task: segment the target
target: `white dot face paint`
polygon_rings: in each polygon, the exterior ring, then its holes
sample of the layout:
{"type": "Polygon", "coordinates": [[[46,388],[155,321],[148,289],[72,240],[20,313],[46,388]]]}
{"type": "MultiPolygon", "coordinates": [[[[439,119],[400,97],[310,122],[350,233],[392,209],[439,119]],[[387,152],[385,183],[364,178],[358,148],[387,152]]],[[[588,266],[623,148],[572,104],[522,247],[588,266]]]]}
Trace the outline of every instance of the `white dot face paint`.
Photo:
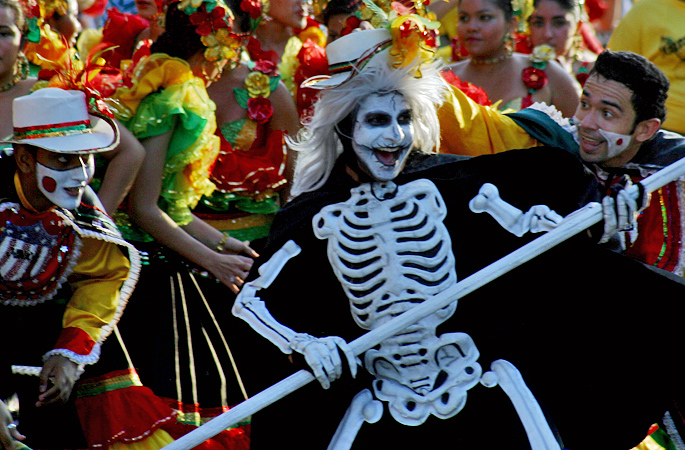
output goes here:
{"type": "Polygon", "coordinates": [[[409,153],[413,145],[413,125],[411,108],[402,95],[396,92],[384,94],[372,94],[360,103],[352,134],[352,147],[357,157],[360,168],[368,175],[378,181],[388,181],[396,178],[403,168],[409,153]]]}
{"type": "Polygon", "coordinates": [[[38,162],[36,164],[36,175],[39,189],[45,196],[49,200],[54,204],[65,209],[70,210],[76,209],[80,205],[82,196],[85,188],[91,180],[94,173],[94,160],[92,155],[88,155],[87,157],[79,159],[80,163],[78,166],[64,170],[53,169],[38,162]]]}

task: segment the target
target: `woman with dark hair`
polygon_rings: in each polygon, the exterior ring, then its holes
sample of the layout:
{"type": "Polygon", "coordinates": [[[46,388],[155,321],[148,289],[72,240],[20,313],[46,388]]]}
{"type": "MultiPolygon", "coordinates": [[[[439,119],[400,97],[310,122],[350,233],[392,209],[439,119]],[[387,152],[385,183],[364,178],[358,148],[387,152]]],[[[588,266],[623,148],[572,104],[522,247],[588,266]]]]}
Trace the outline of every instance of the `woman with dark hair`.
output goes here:
{"type": "MultiPolygon", "coordinates": [[[[293,160],[284,140],[285,135],[295,136],[299,127],[299,118],[293,99],[278,75],[275,64],[268,60],[257,60],[249,63],[236,61],[224,70],[221,77],[208,88],[208,94],[216,104],[217,136],[220,141],[221,150],[211,173],[211,180],[218,187],[212,195],[204,197],[195,213],[217,228],[243,240],[250,241],[252,246],[257,249],[268,234],[270,224],[277,210],[286,200],[293,164],[293,160]]],[[[250,10],[245,10],[237,0],[232,6],[235,16],[234,27],[243,26],[238,31],[250,35],[250,10]]]]}
{"type": "Polygon", "coordinates": [[[543,102],[554,106],[566,117],[571,117],[577,107],[579,96],[579,88],[569,74],[565,72],[561,66],[553,60],[553,55],[537,54],[531,56],[513,52],[513,35],[519,20],[524,20],[530,11],[524,11],[525,2],[516,2],[516,8],[511,0],[460,0],[459,5],[459,21],[457,30],[460,44],[466,47],[470,58],[450,65],[447,72],[451,72],[461,81],[471,83],[483,89],[493,104],[501,101],[498,108],[520,110],[536,102],[543,102]]]}
{"type": "Polygon", "coordinates": [[[37,80],[29,75],[29,64],[23,52],[25,41],[23,35],[26,22],[25,15],[22,5],[16,0],[0,0],[0,29],[4,31],[0,37],[0,110],[3,118],[0,122],[0,138],[12,134],[12,124],[11,115],[12,103],[15,98],[28,94],[37,80]]]}
{"type": "MultiPolygon", "coordinates": [[[[216,135],[215,106],[205,88],[219,77],[224,66],[237,61],[243,38],[233,33],[231,16],[224,2],[209,0],[194,8],[182,2],[172,2],[167,7],[164,31],[151,47],[152,54],[141,58],[131,70],[132,78],[114,96],[118,117],[141,141],[146,150],[146,157],[129,196],[128,214],[115,217],[125,236],[148,256],[139,283],[120,325],[121,334],[143,382],[178,411],[178,421],[173,428],[165,427],[175,438],[244,399],[241,379],[233,364],[230,344],[236,342],[227,334],[232,328],[228,305],[241,286],[257,254],[248,244],[215,229],[193,214],[192,210],[203,195],[211,194],[216,187],[208,178],[219,151],[219,139],[216,135]]],[[[247,445],[248,439],[241,428],[221,433],[216,439],[223,445],[247,445]]]]}
{"type": "Polygon", "coordinates": [[[596,39],[590,40],[594,35],[590,28],[583,20],[584,13],[582,4],[576,0],[534,0],[535,9],[528,20],[529,28],[529,41],[531,50],[540,45],[550,45],[556,53],[556,59],[582,86],[598,54],[601,50],[601,46],[596,39]],[[599,51],[591,51],[587,42],[594,43],[592,47],[599,51]]]}

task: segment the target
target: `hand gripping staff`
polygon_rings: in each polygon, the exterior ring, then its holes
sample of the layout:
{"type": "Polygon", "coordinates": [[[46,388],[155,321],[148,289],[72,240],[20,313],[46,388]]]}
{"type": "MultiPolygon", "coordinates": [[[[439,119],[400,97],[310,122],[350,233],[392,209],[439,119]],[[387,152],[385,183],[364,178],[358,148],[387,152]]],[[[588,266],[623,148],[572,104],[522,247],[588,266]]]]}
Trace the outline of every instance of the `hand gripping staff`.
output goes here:
{"type": "MultiPolygon", "coordinates": [[[[350,347],[356,356],[361,354],[427,316],[443,308],[550,249],[599,222],[603,219],[603,209],[599,203],[590,203],[565,217],[557,227],[497,261],[455,284],[438,294],[349,343],[350,347]]],[[[247,400],[166,446],[164,450],[188,450],[283,398],[314,380],[314,376],[308,370],[300,370],[247,400]]],[[[685,175],[685,158],[664,168],[640,182],[646,193],[650,193],[685,175]]],[[[628,193],[636,200],[640,194],[639,187],[635,185],[628,189],[628,193]]],[[[527,407],[523,398],[516,406],[518,414],[527,414],[520,409],[527,407]]],[[[539,430],[525,429],[532,441],[539,430]]],[[[543,445],[541,448],[554,449],[543,445]]],[[[505,384],[505,380],[501,380],[500,384],[505,384]]]]}

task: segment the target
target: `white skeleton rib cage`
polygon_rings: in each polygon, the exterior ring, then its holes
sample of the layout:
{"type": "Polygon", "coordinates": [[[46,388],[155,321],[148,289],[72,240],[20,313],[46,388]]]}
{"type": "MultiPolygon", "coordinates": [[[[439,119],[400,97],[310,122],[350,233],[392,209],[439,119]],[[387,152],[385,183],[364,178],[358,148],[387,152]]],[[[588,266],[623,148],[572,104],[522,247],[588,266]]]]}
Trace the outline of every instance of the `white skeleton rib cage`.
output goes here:
{"type": "MultiPolygon", "coordinates": [[[[314,234],[320,239],[327,239],[328,259],[349,300],[353,321],[364,330],[371,330],[455,284],[457,280],[450,236],[443,222],[447,212],[442,197],[433,183],[424,178],[403,185],[387,182],[366,183],[352,189],[349,201],[325,206],[313,219],[314,234]]],[[[349,449],[363,422],[376,423],[383,413],[382,401],[386,402],[393,418],[401,424],[413,426],[421,425],[431,414],[443,420],[455,416],[465,407],[468,390],[480,383],[487,387],[500,386],[511,400],[527,433],[533,450],[560,448],[537,403],[518,370],[509,362],[502,360],[491,362],[490,371],[484,373],[478,361],[479,353],[474,341],[465,333],[446,333],[437,337],[436,328],[456,312],[457,300],[450,305],[428,316],[364,354],[363,367],[374,376],[373,391],[363,390],[352,401],[328,448],[332,450],[349,449]]],[[[327,388],[330,381],[323,372],[324,360],[339,348],[345,353],[354,376],[357,359],[340,337],[317,338],[296,332],[275,321],[258,295],[258,291],[269,287],[288,261],[301,251],[295,242],[289,240],[259,271],[260,277],[245,285],[235,302],[233,312],[288,355],[294,350],[303,354],[318,380],[327,388]]],[[[501,200],[495,186],[486,183],[470,204],[472,211],[489,213],[507,230],[519,236],[527,232],[547,231],[558,225],[562,218],[545,206],[535,206],[525,213],[501,200]]]]}

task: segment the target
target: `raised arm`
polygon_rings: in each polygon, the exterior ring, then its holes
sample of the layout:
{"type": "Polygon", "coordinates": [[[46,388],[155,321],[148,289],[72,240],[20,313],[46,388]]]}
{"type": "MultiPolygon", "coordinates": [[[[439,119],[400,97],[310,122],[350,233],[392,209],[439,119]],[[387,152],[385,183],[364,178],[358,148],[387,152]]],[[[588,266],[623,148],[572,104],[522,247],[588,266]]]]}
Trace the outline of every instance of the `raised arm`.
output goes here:
{"type": "Polygon", "coordinates": [[[210,272],[233,291],[237,293],[252,265],[255,253],[247,247],[248,256],[220,253],[216,248],[237,249],[244,244],[233,238],[224,239],[224,235],[214,228],[193,222],[201,220],[195,217],[192,221],[182,227],[173,221],[158,205],[167,150],[172,132],[170,131],[164,134],[144,139],[142,143],[146,151],[145,159],[131,190],[130,199],[130,215],[133,220],[160,243],[210,272]]]}

